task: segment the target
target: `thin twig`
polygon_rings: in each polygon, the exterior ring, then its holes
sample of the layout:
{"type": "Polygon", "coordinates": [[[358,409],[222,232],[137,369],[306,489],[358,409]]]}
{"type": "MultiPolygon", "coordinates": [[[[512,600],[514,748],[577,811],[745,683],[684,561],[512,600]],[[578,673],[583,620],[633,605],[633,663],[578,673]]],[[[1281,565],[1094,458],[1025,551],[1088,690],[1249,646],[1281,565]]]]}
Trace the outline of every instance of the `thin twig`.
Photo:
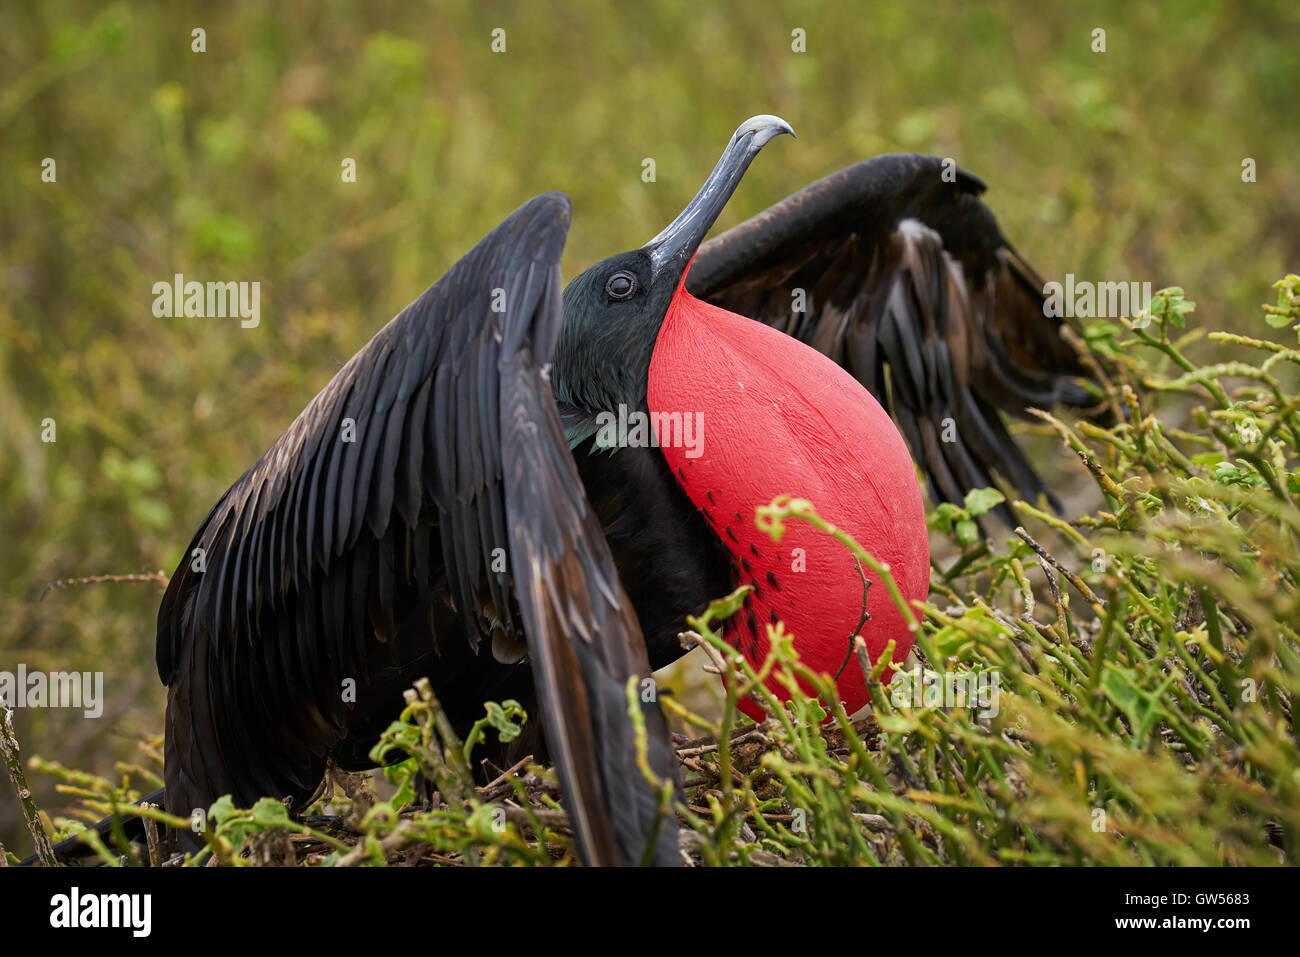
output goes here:
{"type": "Polygon", "coordinates": [[[701,635],[689,629],[678,634],[679,641],[683,649],[688,651],[695,647],[701,647],[711,664],[701,669],[707,673],[722,675],[727,673],[727,664],[721,653],[706,641],[701,635]]]}
{"type": "Polygon", "coordinates": [[[66,588],[70,586],[103,583],[121,583],[126,582],[147,583],[151,582],[160,584],[165,587],[169,581],[169,576],[161,571],[151,574],[103,575],[55,580],[47,584],[38,597],[38,601],[43,601],[46,595],[52,590],[66,588]]]}
{"type": "MultiPolygon", "coordinates": [[[[739,729],[735,732],[730,740],[732,746],[756,740],[770,747],[771,742],[767,735],[760,729],[751,726],[739,729]]],[[[721,745],[716,741],[705,745],[681,748],[677,750],[678,757],[684,760],[717,751],[721,745]]]]}
{"type": "Polygon", "coordinates": [[[572,826],[568,815],[566,811],[543,808],[537,808],[527,809],[506,805],[502,807],[507,821],[522,827],[532,825],[534,817],[536,822],[547,828],[572,832],[572,826]]]}
{"type": "Polygon", "coordinates": [[[513,775],[534,760],[534,755],[530,754],[520,759],[510,767],[502,772],[489,783],[476,789],[480,795],[485,796],[489,795],[500,786],[506,784],[513,775]]]}
{"type": "Polygon", "coordinates": [[[1106,608],[1105,600],[1100,597],[1076,574],[1070,571],[1035,540],[1031,537],[1023,527],[1017,527],[1014,532],[1043,559],[1049,563],[1061,573],[1099,613],[1106,608]]]}
{"type": "Polygon", "coordinates": [[[852,659],[858,638],[865,623],[871,619],[867,610],[868,594],[871,582],[865,575],[860,562],[855,555],[854,560],[855,565],[863,584],[863,592],[861,613],[860,618],[855,628],[848,638],[849,646],[844,659],[833,679],[837,682],[852,659]]]}
{"type": "Polygon", "coordinates": [[[13,709],[3,708],[3,717],[0,721],[0,750],[13,787],[18,797],[26,825],[33,838],[37,856],[43,866],[57,866],[52,844],[41,823],[38,810],[27,786],[19,757],[20,748],[14,732],[12,723],[13,709]]]}

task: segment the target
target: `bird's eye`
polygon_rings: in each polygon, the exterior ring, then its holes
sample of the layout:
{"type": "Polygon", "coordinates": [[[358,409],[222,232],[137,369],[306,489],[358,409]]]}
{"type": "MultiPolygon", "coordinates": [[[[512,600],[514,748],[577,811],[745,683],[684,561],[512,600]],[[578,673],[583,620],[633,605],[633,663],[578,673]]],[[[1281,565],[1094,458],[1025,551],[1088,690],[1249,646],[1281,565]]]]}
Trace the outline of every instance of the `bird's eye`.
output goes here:
{"type": "Polygon", "coordinates": [[[627,300],[635,292],[637,285],[635,277],[631,273],[621,271],[612,275],[606,283],[606,293],[612,300],[627,300]]]}

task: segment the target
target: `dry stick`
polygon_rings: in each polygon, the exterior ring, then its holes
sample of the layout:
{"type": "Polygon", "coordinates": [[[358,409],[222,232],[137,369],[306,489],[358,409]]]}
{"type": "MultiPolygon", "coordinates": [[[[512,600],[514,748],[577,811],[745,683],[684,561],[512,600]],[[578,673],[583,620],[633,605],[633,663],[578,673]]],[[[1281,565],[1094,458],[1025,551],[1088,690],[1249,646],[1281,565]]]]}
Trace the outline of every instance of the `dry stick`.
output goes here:
{"type": "Polygon", "coordinates": [[[1043,559],[1048,562],[1064,576],[1070,584],[1074,586],[1087,601],[1094,606],[1094,610],[1100,615],[1106,606],[1105,600],[1101,598],[1076,574],[1070,571],[1031,537],[1023,527],[1017,527],[1014,532],[1043,559]]]}
{"type": "MultiPolygon", "coordinates": [[[[154,819],[146,817],[142,819],[145,830],[150,866],[159,868],[162,864],[163,858],[159,837],[157,823],[154,819]]],[[[157,808],[158,805],[146,803],[142,807],[157,808]]]]}
{"type": "MultiPolygon", "coordinates": [[[[547,828],[572,832],[572,826],[568,815],[566,811],[544,808],[534,808],[530,810],[538,823],[547,828]]],[[[509,805],[498,805],[504,812],[507,821],[518,826],[532,826],[532,821],[530,817],[529,810],[509,805]]]]}
{"type": "Polygon", "coordinates": [[[727,664],[721,653],[704,639],[701,635],[691,629],[678,634],[679,642],[684,650],[689,651],[694,647],[700,647],[709,659],[710,664],[702,667],[703,672],[715,674],[725,675],[727,671],[727,664]]]}
{"type": "Polygon", "coordinates": [[[19,747],[12,725],[13,710],[5,707],[0,725],[0,750],[11,781],[20,803],[26,825],[33,838],[37,855],[43,866],[58,866],[51,843],[40,821],[36,805],[26,784],[19,756],[19,747]]]}
{"type": "Polygon", "coordinates": [[[534,755],[530,754],[520,759],[487,784],[476,789],[480,795],[486,795],[491,793],[500,785],[507,783],[508,779],[534,759],[534,755]]]}
{"type": "MultiPolygon", "coordinates": [[[[393,832],[378,841],[382,857],[386,860],[390,854],[402,851],[418,841],[412,836],[407,822],[403,820],[393,832]]],[[[343,868],[358,866],[370,859],[370,851],[366,841],[362,839],[350,852],[339,859],[335,866],[343,868]]]]}
{"type": "Polygon", "coordinates": [[[152,582],[167,586],[170,577],[160,571],[151,574],[103,575],[56,580],[47,584],[37,599],[41,602],[49,591],[76,585],[103,583],[138,582],[152,582]]]}
{"type": "MultiPolygon", "coordinates": [[[[1062,630],[1061,638],[1068,641],[1069,633],[1069,622],[1063,606],[1061,591],[1059,584],[1054,576],[1044,568],[1044,576],[1052,597],[1057,616],[1057,622],[1062,630]]],[[[1051,640],[1056,641],[1057,637],[1053,636],[1051,640]]]]}
{"type": "MultiPolygon", "coordinates": [[[[690,866],[695,866],[694,860],[689,857],[689,852],[702,853],[702,848],[707,842],[703,836],[694,831],[682,830],[679,837],[679,845],[685,858],[684,862],[690,866]]],[[[806,866],[801,864],[794,865],[775,854],[758,848],[752,848],[748,851],[747,858],[750,864],[761,867],[796,866],[806,866]]]]}
{"type": "MultiPolygon", "coordinates": [[[[752,727],[737,729],[730,740],[730,744],[734,746],[756,740],[766,745],[770,745],[770,740],[766,734],[758,728],[752,727]]],[[[691,757],[695,757],[717,751],[720,747],[720,742],[714,742],[705,745],[684,747],[677,750],[678,757],[684,759],[691,757]]]]}
{"type": "Polygon", "coordinates": [[[854,651],[865,680],[870,683],[872,674],[875,670],[870,660],[869,653],[864,639],[859,635],[855,635],[854,642],[854,651]]]}

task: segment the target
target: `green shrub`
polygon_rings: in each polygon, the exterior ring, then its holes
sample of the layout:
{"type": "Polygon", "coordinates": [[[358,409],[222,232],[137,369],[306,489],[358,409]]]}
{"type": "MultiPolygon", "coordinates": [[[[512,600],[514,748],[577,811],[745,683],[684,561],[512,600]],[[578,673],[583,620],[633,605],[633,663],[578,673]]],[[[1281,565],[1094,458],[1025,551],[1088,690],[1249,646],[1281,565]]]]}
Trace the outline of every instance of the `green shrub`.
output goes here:
{"type": "MultiPolygon", "coordinates": [[[[672,716],[699,736],[679,747],[683,785],[676,806],[688,858],[703,864],[1294,864],[1300,825],[1300,757],[1293,703],[1300,686],[1300,508],[1300,397],[1278,368],[1300,362],[1296,346],[1237,334],[1211,333],[1217,350],[1243,349],[1257,357],[1199,365],[1187,358],[1184,325],[1193,306],[1176,287],[1156,294],[1149,315],[1085,329],[1088,353],[1113,425],[1070,422],[1039,412],[1099,488],[1102,505],[1066,520],[1023,500],[1010,503],[1025,523],[1001,543],[979,535],[977,524],[1002,495],[978,489],[962,505],[935,509],[930,524],[953,541],[957,557],[933,569],[930,601],[906,608],[885,567],[817,514],[814,504],[786,496],[759,510],[758,525],[778,541],[789,521],[810,522],[852,549],[868,578],[887,589],[917,630],[911,661],[868,661],[859,641],[857,658],[872,690],[871,714],[853,722],[837,704],[833,681],[802,666],[782,625],[771,626],[772,655],[757,674],[721,637],[720,623],[740,606],[743,588],[692,620],[690,636],[731,679],[718,721],[692,713],[669,696],[660,698],[672,716]],[[944,702],[936,691],[959,676],[997,697],[944,702]],[[737,712],[736,701],[750,692],[765,700],[774,718],[756,726],[737,712]],[[762,685],[771,672],[793,692],[782,705],[762,685]],[[1188,428],[1170,424],[1187,408],[1188,428]],[[797,677],[819,695],[802,694],[797,677]]],[[[552,773],[531,767],[476,788],[470,772],[472,749],[489,733],[512,737],[526,717],[516,702],[492,703],[466,743],[459,740],[423,681],[371,755],[378,761],[395,751],[408,757],[385,771],[392,796],[380,801],[364,782],[333,774],[321,803],[297,823],[273,800],[243,812],[220,800],[209,812],[208,850],[227,863],[572,863],[576,858],[552,773]],[[412,810],[417,772],[434,785],[440,800],[430,809],[412,810]],[[270,853],[267,842],[297,835],[294,848],[270,853]],[[343,784],[342,807],[327,815],[337,784],[343,784]]],[[[158,776],[140,765],[120,765],[116,784],[33,759],[32,767],[59,776],[62,791],[85,800],[79,816],[91,821],[126,805],[158,776]]],[[[1300,278],[1288,275],[1265,314],[1269,326],[1300,332],[1300,278]]],[[[639,721],[637,698],[629,688],[629,709],[639,721]]],[[[159,757],[155,740],[145,746],[151,763],[159,757]]],[[[60,833],[80,826],[61,818],[60,833]]]]}

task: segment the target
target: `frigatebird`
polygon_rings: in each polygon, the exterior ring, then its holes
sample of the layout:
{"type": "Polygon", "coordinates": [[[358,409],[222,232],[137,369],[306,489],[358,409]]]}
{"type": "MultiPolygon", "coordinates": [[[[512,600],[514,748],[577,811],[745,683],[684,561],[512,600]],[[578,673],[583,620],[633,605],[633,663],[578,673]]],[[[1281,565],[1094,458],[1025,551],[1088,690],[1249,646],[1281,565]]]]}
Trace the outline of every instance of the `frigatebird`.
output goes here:
{"type": "MultiPolygon", "coordinates": [[[[1087,399],[1076,357],[1042,307],[1042,285],[1001,234],[976,178],[934,157],[898,154],[864,161],[818,182],[700,246],[758,151],[791,126],[775,116],[757,116],[740,125],[698,195],[666,229],[641,248],[598,262],[561,290],[560,259],[571,214],[566,195],[545,193],[516,210],[362,348],[209,512],[168,585],[158,616],[157,669],[168,690],[165,757],[166,807],[184,816],[228,793],[241,805],[266,795],[306,802],[331,760],[345,769],[371,767],[368,753],[414,679],[427,676],[452,723],[463,732],[489,699],[518,698],[538,717],[584,860],[598,865],[641,861],[652,833],[654,863],[677,861],[675,826],[655,827],[656,797],[636,763],[626,685],[679,657],[685,617],[744,583],[753,589],[726,632],[739,651],[758,662],[768,650],[767,624],[784,621],[809,666],[834,674],[858,622],[863,583],[849,553],[812,529],[792,529],[778,546],[755,529],[755,509],[781,493],[798,493],[889,565],[906,599],[925,596],[930,562],[920,479],[903,436],[910,442],[937,499],[956,499],[999,473],[1031,497],[1044,489],[997,414],[1087,399]]],[[[891,639],[901,659],[913,638],[882,589],[872,590],[864,637],[874,661],[891,639]]],[[[644,703],[652,770],[663,780],[676,774],[664,718],[654,701],[644,703]]],[[[843,668],[838,690],[850,711],[867,701],[861,673],[843,668]]],[[[512,753],[543,752],[536,735],[512,753]]]]}

